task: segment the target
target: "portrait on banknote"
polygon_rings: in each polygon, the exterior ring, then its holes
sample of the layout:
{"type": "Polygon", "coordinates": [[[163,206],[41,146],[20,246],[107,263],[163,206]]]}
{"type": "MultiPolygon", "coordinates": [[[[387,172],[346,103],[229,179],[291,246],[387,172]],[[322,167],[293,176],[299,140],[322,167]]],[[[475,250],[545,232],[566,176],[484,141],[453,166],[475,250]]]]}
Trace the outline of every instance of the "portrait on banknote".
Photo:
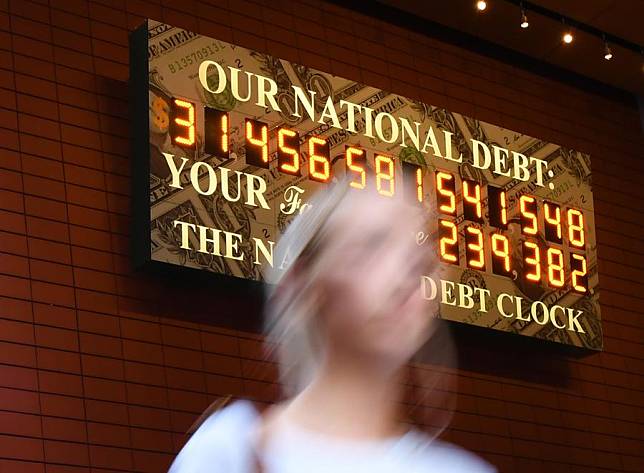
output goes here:
{"type": "Polygon", "coordinates": [[[420,251],[436,251],[442,270],[440,278],[422,278],[423,297],[440,300],[438,318],[594,350],[602,349],[602,339],[590,155],[562,146],[396,94],[395,82],[389,91],[281,59],[265,51],[256,51],[149,19],[131,38],[131,81],[133,101],[135,208],[134,238],[141,242],[136,263],[143,265],[153,262],[262,283],[266,268],[286,266],[289,262],[274,260],[273,247],[297,213],[308,211],[310,195],[344,177],[356,193],[370,186],[385,199],[400,195],[427,211],[429,225],[414,235],[420,251]]]}

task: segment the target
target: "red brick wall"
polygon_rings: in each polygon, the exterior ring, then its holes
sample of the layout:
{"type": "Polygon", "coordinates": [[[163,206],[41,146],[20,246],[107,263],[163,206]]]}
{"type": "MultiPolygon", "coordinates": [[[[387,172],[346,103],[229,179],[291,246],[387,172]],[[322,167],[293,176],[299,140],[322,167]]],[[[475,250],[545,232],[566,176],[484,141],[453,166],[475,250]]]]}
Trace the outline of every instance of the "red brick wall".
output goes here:
{"type": "Polygon", "coordinates": [[[236,297],[215,304],[207,287],[169,289],[157,280],[132,273],[129,262],[128,32],[148,16],[373,85],[592,154],[606,351],[578,359],[555,353],[535,354],[525,366],[511,353],[494,351],[487,369],[462,369],[457,375],[461,390],[457,412],[447,438],[480,453],[504,471],[599,472],[644,470],[644,248],[641,231],[644,174],[643,143],[637,110],[499,62],[319,1],[270,1],[271,9],[258,2],[177,0],[0,0],[0,399],[0,472],[163,471],[181,444],[185,430],[213,397],[229,393],[270,401],[275,396],[274,367],[262,365],[260,343],[254,334],[164,316],[190,312],[216,320],[246,316],[252,305],[235,314],[230,308],[236,297]],[[195,299],[187,309],[178,299],[195,299]]]}

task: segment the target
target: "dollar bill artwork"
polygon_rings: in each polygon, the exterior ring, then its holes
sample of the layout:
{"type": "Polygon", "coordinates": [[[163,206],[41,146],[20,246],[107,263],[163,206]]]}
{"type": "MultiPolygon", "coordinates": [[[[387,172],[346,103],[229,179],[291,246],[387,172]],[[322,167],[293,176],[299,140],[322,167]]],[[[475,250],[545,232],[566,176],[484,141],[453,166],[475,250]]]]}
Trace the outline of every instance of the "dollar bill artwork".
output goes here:
{"type": "MultiPolygon", "coordinates": [[[[436,172],[443,171],[464,180],[502,189],[507,199],[507,236],[513,244],[508,256],[513,271],[508,277],[460,265],[442,264],[441,280],[450,281],[455,291],[468,287],[481,297],[471,309],[462,304],[440,303],[440,318],[586,348],[601,349],[602,339],[590,156],[567,148],[360,83],[149,19],[135,40],[144,45],[132,72],[144,76],[135,93],[145,90],[145,99],[137,99],[146,113],[137,115],[135,130],[145,127],[146,143],[131,158],[144,163],[145,201],[139,205],[145,212],[135,218],[147,220],[137,239],[147,239],[143,259],[261,283],[272,246],[300,211],[305,210],[308,197],[328,184],[311,179],[306,164],[310,158],[306,143],[313,137],[323,139],[329,151],[330,176],[341,176],[347,172],[346,147],[351,146],[395,158],[398,167],[405,162],[421,169],[417,185],[431,224],[418,239],[419,251],[436,251],[440,212],[436,205],[436,172]],[[572,291],[570,281],[560,287],[528,283],[523,276],[527,262],[520,245],[525,239],[518,207],[523,195],[583,211],[585,232],[584,258],[587,293],[572,291]],[[277,138],[275,131],[284,127],[296,130],[299,138],[299,176],[279,172],[274,164],[262,168],[249,163],[245,123],[248,118],[268,125],[268,163],[276,162],[277,138]],[[271,95],[278,107],[258,106],[256,100],[240,100],[229,84],[220,88],[218,69],[201,67],[205,62],[270,79],[277,86],[271,95]],[[381,137],[395,135],[394,122],[382,120],[378,135],[371,131],[372,123],[363,116],[354,116],[350,108],[342,108],[339,104],[354,104],[354,110],[371,110],[376,117],[391,116],[433,131],[431,149],[443,149],[443,160],[408,143],[394,142],[381,137]],[[475,143],[533,158],[546,170],[537,185],[534,179],[517,179],[510,162],[506,176],[482,165],[475,152],[475,143]],[[176,97],[195,105],[191,123],[196,123],[191,147],[180,146],[172,137],[174,122],[172,107],[176,97]],[[226,113],[226,153],[206,153],[206,108],[226,113]],[[333,120],[314,120],[299,111],[295,88],[309,92],[313,111],[328,115],[329,99],[334,105],[333,120]],[[535,302],[546,308],[562,307],[561,317],[575,327],[562,328],[552,323],[540,323],[531,311],[535,302]],[[213,244],[220,237],[233,256],[195,249],[205,241],[213,244]],[[517,306],[512,316],[503,313],[496,303],[500,294],[517,306]],[[225,179],[226,191],[206,192],[215,175],[221,188],[225,179]],[[573,321],[573,312],[584,314],[573,321]],[[248,186],[263,186],[260,192],[248,186]]],[[[461,242],[466,236],[467,222],[460,214],[453,219],[461,242]]],[[[549,244],[541,228],[532,240],[545,249],[549,244]]],[[[459,261],[466,261],[466,244],[458,245],[459,261]]],[[[487,194],[482,195],[482,209],[487,209],[487,194]]],[[[374,168],[372,158],[364,165],[374,168]]]]}

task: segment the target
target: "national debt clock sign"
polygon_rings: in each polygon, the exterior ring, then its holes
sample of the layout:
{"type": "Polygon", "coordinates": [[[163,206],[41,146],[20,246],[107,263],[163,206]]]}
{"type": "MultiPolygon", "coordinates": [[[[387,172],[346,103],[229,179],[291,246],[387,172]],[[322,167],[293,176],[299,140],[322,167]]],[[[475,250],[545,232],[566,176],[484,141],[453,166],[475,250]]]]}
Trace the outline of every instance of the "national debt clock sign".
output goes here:
{"type": "Polygon", "coordinates": [[[590,157],[586,154],[373,87],[149,19],[131,35],[131,66],[134,190],[134,237],[139,244],[135,257],[137,264],[163,263],[261,283],[265,269],[281,263],[274,260],[273,247],[292,219],[307,208],[307,198],[345,174],[357,192],[371,185],[385,199],[401,192],[428,211],[429,231],[417,235],[418,251],[437,251],[443,268],[440,278],[422,277],[423,297],[439,299],[440,318],[599,351],[602,343],[590,157]]]}

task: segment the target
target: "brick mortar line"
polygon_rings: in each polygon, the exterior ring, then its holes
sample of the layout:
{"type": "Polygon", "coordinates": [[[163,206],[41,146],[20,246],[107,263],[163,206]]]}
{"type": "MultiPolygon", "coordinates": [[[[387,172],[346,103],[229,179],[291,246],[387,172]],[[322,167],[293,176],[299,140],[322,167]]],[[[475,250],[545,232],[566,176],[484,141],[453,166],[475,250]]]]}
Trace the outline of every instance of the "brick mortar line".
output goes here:
{"type": "MultiPolygon", "coordinates": [[[[502,435],[491,433],[486,430],[470,430],[462,428],[448,428],[447,433],[460,432],[478,435],[493,436],[515,440],[542,444],[546,446],[551,445],[556,445],[562,447],[561,443],[548,442],[543,440],[525,436],[519,437],[511,432],[507,435],[502,435]]],[[[157,453],[168,453],[174,455],[174,450],[170,452],[166,450],[153,450],[130,446],[126,447],[117,445],[93,442],[88,445],[93,446],[157,453]]],[[[3,436],[41,440],[84,445],[84,443],[72,440],[56,440],[58,439],[42,436],[38,437],[34,436],[6,433],[0,433],[3,436]]],[[[644,455],[633,455],[629,453],[617,453],[612,450],[602,450],[598,449],[594,446],[589,446],[586,448],[573,444],[566,444],[565,447],[571,447],[580,450],[587,450],[603,452],[621,456],[626,456],[636,458],[644,458],[644,455]]],[[[154,431],[155,432],[167,433],[171,435],[187,436],[185,432],[163,429],[135,426],[129,426],[137,429],[154,431]]],[[[90,421],[90,423],[111,426],[119,426],[126,427],[125,425],[95,421],[90,421]]],[[[571,430],[579,432],[588,432],[587,430],[579,429],[562,429],[563,430],[571,430]]],[[[64,417],[50,416],[43,416],[45,417],[59,419],[68,419],[64,417]]],[[[514,420],[514,422],[529,424],[534,423],[527,421],[520,421],[514,420]]],[[[625,439],[630,439],[629,437],[615,436],[610,436],[625,439]]],[[[495,451],[490,451],[491,453],[504,455],[495,451]]],[[[13,411],[6,411],[0,409],[0,412],[15,412],[13,411]]],[[[433,425],[428,423],[422,423],[419,425],[433,425]]],[[[514,459],[515,455],[509,456],[514,459]]],[[[35,415],[33,414],[24,414],[27,415],[35,415]]],[[[594,434],[597,432],[590,432],[594,434]]]]}
{"type": "MultiPolygon", "coordinates": [[[[599,144],[609,149],[614,149],[616,154],[622,155],[626,154],[630,157],[625,159],[632,160],[636,165],[639,164],[636,151],[625,151],[623,146],[620,148],[615,148],[615,146],[608,145],[605,141],[601,141],[599,144]]],[[[102,115],[122,119],[126,119],[121,115],[113,115],[102,112],[98,109],[90,109],[79,107],[74,104],[69,104],[65,102],[62,104],[71,107],[75,106],[81,110],[102,115]]],[[[90,91],[74,86],[56,83],[61,85],[87,93],[89,95],[93,95],[113,99],[115,98],[94,91],[90,91]]],[[[507,115],[530,125],[544,126],[539,120],[533,121],[525,118],[525,114],[519,115],[521,116],[507,115]]],[[[592,139],[578,134],[571,134],[571,132],[565,132],[566,135],[578,140],[587,141],[592,139]]],[[[600,130],[604,133],[604,128],[596,129],[590,129],[588,126],[580,125],[587,129],[589,133],[593,133],[593,137],[595,136],[596,132],[600,130]]],[[[93,129],[85,128],[59,121],[58,123],[64,124],[68,126],[75,126],[82,129],[94,130],[97,133],[106,133],[101,131],[96,131],[93,129]]],[[[629,148],[638,148],[639,140],[632,142],[632,147],[629,143],[629,148]]],[[[42,99],[42,97],[27,93],[21,92],[19,94],[42,99]]],[[[612,144],[619,143],[623,143],[623,139],[616,139],[610,142],[612,144]]],[[[535,109],[528,108],[542,115],[544,113],[535,109]]],[[[473,102],[466,102],[474,106],[477,107],[480,106],[473,102]]],[[[554,131],[560,132],[559,128],[548,128],[554,131]]],[[[634,170],[641,172],[637,167],[633,167],[634,170]]],[[[111,135],[119,138],[121,135],[111,135]]],[[[43,80],[39,76],[38,79],[43,80]]],[[[422,89],[426,91],[430,89],[422,89]]],[[[121,100],[119,97],[117,100],[121,100]]]]}
{"type": "MultiPolygon", "coordinates": [[[[604,131],[607,124],[610,131],[618,133],[621,138],[620,142],[624,139],[630,142],[632,134],[627,133],[624,129],[624,123],[606,119],[604,114],[600,120],[606,124],[600,127],[594,127],[582,124],[576,124],[593,131],[604,131]]],[[[452,82],[446,79],[444,75],[438,76],[430,76],[442,82],[450,83],[468,90],[480,93],[486,92],[467,85],[463,85],[457,82],[452,82]]],[[[490,81],[501,88],[513,90],[522,94],[526,94],[543,102],[543,97],[538,95],[531,94],[525,90],[512,88],[503,83],[495,81],[490,81]]],[[[447,97],[452,97],[456,99],[462,100],[461,97],[456,97],[444,91],[437,91],[419,86],[419,84],[402,81],[421,90],[429,90],[447,97]]],[[[37,56],[31,56],[20,54],[21,56],[33,58],[56,65],[59,65],[74,70],[68,64],[56,62],[55,60],[50,61],[37,56]]],[[[516,102],[508,100],[507,96],[491,95],[494,97],[515,104],[517,108],[525,109],[525,102],[516,102]]],[[[566,111],[570,109],[559,105],[559,101],[546,102],[562,111],[566,111]]],[[[566,114],[562,115],[558,113],[553,117],[563,120],[569,121],[571,117],[566,114]]],[[[525,115],[517,111],[516,115],[510,114],[509,115],[521,120],[525,121],[525,115]]],[[[441,67],[452,69],[457,72],[467,74],[467,72],[459,70],[441,63],[441,67]]],[[[367,54],[367,56],[383,60],[389,65],[391,61],[367,54]]],[[[580,114],[590,116],[586,110],[577,110],[580,114]]],[[[542,114],[545,112],[528,106],[528,109],[533,110],[542,114]]],[[[423,74],[421,70],[409,68],[419,74],[423,74]]],[[[593,116],[590,119],[594,122],[600,119],[593,116]]],[[[124,66],[128,66],[128,64],[109,61],[124,66]]],[[[634,146],[639,141],[636,137],[633,142],[634,146]]],[[[77,52],[61,46],[56,46],[70,51],[77,52]]],[[[21,36],[33,40],[33,38],[17,34],[17,36],[21,36]]],[[[108,61],[108,59],[98,56],[99,59],[108,61]]],[[[558,128],[549,128],[555,131],[559,131],[558,128]]],[[[31,75],[20,72],[20,74],[31,76],[31,75]]],[[[534,121],[537,123],[543,126],[540,121],[534,121]]],[[[86,72],[85,70],[79,68],[79,71],[86,72]]],[[[42,80],[42,77],[36,76],[32,76],[38,78],[42,80]]],[[[375,72],[367,68],[366,71],[375,72]]],[[[591,93],[589,96],[595,98],[591,93]]],[[[327,57],[330,61],[333,58],[327,57]]],[[[391,75],[385,76],[391,78],[391,75]]],[[[83,54],[87,55],[87,53],[78,53],[83,54]]],[[[97,76],[96,73],[91,75],[97,76]]],[[[112,80],[119,80],[109,78],[112,80]]],[[[10,33],[13,35],[16,33],[10,33]]]]}
{"type": "MultiPolygon", "coordinates": [[[[265,383],[271,385],[279,385],[277,379],[272,380],[260,379],[259,377],[249,378],[241,368],[239,374],[234,374],[210,371],[206,368],[196,369],[125,358],[119,358],[114,356],[54,348],[39,345],[8,341],[3,342],[20,346],[31,346],[68,353],[78,353],[80,358],[84,355],[111,360],[135,363],[139,365],[145,365],[189,372],[196,374],[203,373],[210,375],[242,380],[246,379],[256,382],[265,383]]],[[[632,404],[592,397],[582,392],[568,392],[563,389],[539,386],[527,386],[506,381],[505,385],[530,390],[536,390],[558,395],[567,395],[580,398],[638,408],[644,408],[644,405],[632,404]]],[[[113,378],[90,375],[79,372],[62,371],[7,363],[0,363],[3,366],[9,366],[29,370],[39,370],[47,372],[65,374],[85,378],[98,379],[144,386],[163,388],[163,385],[129,381],[125,378],[113,378]]],[[[452,392],[477,398],[506,402],[534,407],[550,409],[583,414],[583,411],[570,411],[544,405],[538,405],[506,400],[498,397],[494,398],[484,395],[478,395],[474,393],[461,393],[457,390],[440,390],[446,392],[452,392]]],[[[590,384],[623,390],[627,392],[638,393],[644,391],[627,386],[570,377],[575,380],[590,384]]],[[[240,362],[247,361],[258,363],[266,363],[273,367],[277,364],[268,360],[259,360],[241,356],[201,351],[206,355],[210,354],[239,360],[240,362]]],[[[494,382],[488,379],[475,376],[469,376],[462,371],[452,373],[448,371],[442,373],[477,381],[494,382]]],[[[188,388],[170,387],[170,389],[187,392],[202,393],[188,388]]],[[[422,384],[406,382],[402,384],[424,388],[422,384]]],[[[614,370],[629,375],[634,373],[621,370],[614,370]]],[[[609,417],[596,416],[607,419],[615,420],[609,417]]],[[[60,394],[64,396],[77,397],[72,395],[60,394]]],[[[599,369],[608,369],[601,367],[593,367],[599,369]]],[[[169,384],[166,379],[166,389],[169,384]]]]}
{"type": "MultiPolygon", "coordinates": [[[[106,186],[102,188],[98,188],[66,180],[64,175],[63,180],[47,177],[29,172],[20,172],[20,174],[54,182],[77,187],[78,188],[105,193],[107,197],[111,196],[115,196],[119,198],[131,198],[129,195],[111,191],[106,186]]],[[[72,205],[128,218],[131,218],[131,214],[118,212],[110,209],[109,204],[110,200],[107,200],[108,205],[106,208],[94,207],[80,203],[76,203],[70,200],[62,200],[24,191],[20,192],[10,189],[1,188],[4,190],[15,193],[72,205]]],[[[613,214],[607,214],[595,208],[592,213],[609,221],[614,221],[624,223],[630,226],[638,227],[638,223],[635,221],[618,217],[613,214]]],[[[621,235],[636,240],[638,234],[612,231],[606,230],[614,228],[613,224],[609,226],[598,225],[598,219],[595,219],[595,227],[615,235],[621,235]]],[[[640,199],[639,195],[630,194],[614,190],[604,186],[598,186],[613,194],[618,193],[629,199],[633,198],[640,199]]],[[[73,166],[89,169],[102,173],[104,177],[111,175],[120,176],[120,175],[73,163],[69,163],[73,166]]],[[[621,205],[612,201],[597,198],[596,191],[593,196],[595,201],[611,206],[621,207],[621,205]]],[[[45,220],[52,221],[58,221],[45,217],[29,214],[31,216],[45,220]]],[[[627,210],[637,213],[644,213],[639,211],[634,207],[627,210]]],[[[49,159],[53,162],[59,162],[65,164],[64,160],[49,159]]],[[[5,211],[15,213],[26,213],[5,209],[1,209],[5,211]]],[[[13,169],[0,167],[0,169],[5,169],[11,172],[17,172],[13,169]]],[[[129,235],[129,233],[117,233],[123,235],[129,235]]],[[[644,227],[644,223],[639,226],[644,227]]],[[[64,164],[62,169],[64,173],[64,164]]]]}
{"type": "MultiPolygon", "coordinates": [[[[66,266],[72,269],[77,269],[115,277],[113,281],[116,285],[114,290],[108,290],[86,285],[78,285],[74,282],[70,283],[45,279],[17,274],[0,272],[0,275],[10,278],[21,279],[43,283],[64,288],[72,288],[92,292],[99,294],[114,296],[127,296],[128,292],[124,289],[119,287],[119,280],[136,280],[135,275],[118,272],[111,272],[90,267],[82,266],[72,263],[66,263],[11,253],[7,253],[0,251],[0,254],[7,254],[16,256],[30,260],[57,265],[66,266]]],[[[638,295],[631,293],[619,292],[614,287],[610,288],[600,286],[600,292],[604,294],[626,297],[633,300],[633,302],[639,305],[639,301],[644,302],[644,295],[638,295]]],[[[605,277],[616,282],[623,280],[638,285],[640,284],[629,279],[623,278],[603,272],[605,277]]],[[[644,304],[641,310],[634,310],[635,313],[644,313],[644,304]]],[[[613,262],[612,260],[600,259],[599,262],[613,262]]],[[[34,237],[29,238],[47,241],[49,240],[34,237]]],[[[621,266],[631,268],[632,266],[621,264],[621,266]]],[[[88,248],[75,245],[67,244],[73,246],[81,248],[88,248]]],[[[100,312],[90,310],[89,312],[102,313],[100,312]]],[[[611,305],[606,305],[606,307],[616,307],[611,305]]],[[[62,246],[67,243],[59,242],[62,246]]],[[[5,232],[19,235],[19,233],[5,232]]],[[[143,301],[147,299],[137,299],[143,301]]]]}
{"type": "MultiPolygon", "coordinates": [[[[64,191],[65,203],[64,207],[65,215],[65,222],[60,222],[66,224],[68,236],[70,234],[69,213],[68,204],[69,200],[66,186],[64,186],[64,191]]],[[[73,295],[74,307],[74,312],[77,328],[79,325],[79,316],[77,308],[78,302],[75,290],[73,295]]],[[[59,122],[61,118],[60,111],[60,100],[58,87],[56,87],[55,94],[55,98],[57,103],[56,110],[57,117],[59,122]]],[[[86,424],[84,424],[82,430],[84,430],[84,444],[88,450],[89,455],[89,439],[86,424]]],[[[52,22],[51,1],[48,0],[48,12],[50,24],[52,22]]],[[[83,400],[83,417],[86,423],[87,413],[85,402],[83,400]]],[[[84,383],[81,383],[80,391],[83,399],[85,398],[85,388],[84,383]]],[[[76,330],[76,341],[80,351],[80,334],[76,330]]],[[[63,152],[62,145],[62,139],[58,144],[61,157],[63,152]]],[[[66,182],[66,176],[65,167],[63,164],[62,169],[63,178],[66,182]]],[[[39,377],[40,375],[40,363],[37,357],[37,371],[39,377]]],[[[54,68],[54,74],[53,79],[57,84],[57,72],[54,68]]],[[[82,358],[79,360],[81,372],[83,371],[83,363],[82,358]]],[[[75,287],[75,276],[72,270],[72,281],[75,287]]],[[[68,240],[69,253],[71,256],[71,242],[68,240]]],[[[59,126],[57,134],[61,137],[62,131],[59,126]]],[[[53,41],[53,31],[50,30],[50,40],[53,41]]],[[[46,452],[45,450],[42,457],[46,460],[46,452]]],[[[38,358],[38,350],[36,350],[36,355],[38,358]]],[[[39,398],[41,389],[39,387],[39,398]]],[[[37,326],[34,322],[34,328],[37,326]]],[[[91,467],[91,459],[89,463],[91,467]]],[[[29,239],[27,243],[29,246],[29,239]]]]}
{"type": "MultiPolygon", "coordinates": [[[[564,82],[551,79],[548,80],[540,79],[530,72],[520,69],[523,75],[532,76],[536,77],[535,83],[542,84],[548,84],[553,83],[569,89],[574,92],[578,92],[577,89],[564,82]]],[[[72,12],[62,9],[56,9],[69,15],[76,16],[80,18],[84,18],[94,22],[105,24],[112,28],[128,31],[128,28],[124,28],[110,23],[104,22],[97,18],[90,16],[81,15],[76,12],[72,12]]],[[[426,38],[428,44],[443,44],[445,48],[439,48],[439,51],[446,52],[453,54],[453,50],[458,48],[433,38],[426,38]]],[[[405,35],[395,34],[399,37],[409,41],[411,36],[420,37],[426,37],[420,33],[410,32],[405,35]]],[[[460,56],[462,59],[474,55],[482,60],[476,62],[486,65],[486,57],[479,54],[469,53],[464,56],[460,56]]],[[[108,8],[114,11],[122,12],[126,15],[133,15],[138,16],[138,14],[133,14],[127,10],[111,8],[101,5],[102,8],[108,8]]],[[[375,24],[380,24],[393,30],[400,30],[400,28],[396,28],[383,21],[375,20],[375,24]]],[[[331,23],[323,28],[333,30],[346,34],[348,34],[346,30],[342,30],[335,28],[331,23]]],[[[364,34],[362,38],[375,44],[382,45],[382,42],[376,41],[364,34]]],[[[240,14],[237,10],[233,10],[229,8],[219,6],[218,8],[223,9],[236,15],[240,14]]],[[[290,11],[282,12],[295,18],[302,18],[290,11]]],[[[307,36],[311,36],[297,29],[293,33],[307,36]]],[[[345,18],[352,18],[352,10],[346,10],[347,14],[345,18]]],[[[261,21],[265,23],[269,20],[265,18],[259,20],[253,17],[253,21],[261,21]]],[[[180,11],[169,7],[162,7],[166,10],[179,12],[180,11]]],[[[402,49],[399,49],[395,43],[392,47],[401,52],[406,52],[402,49]]],[[[47,24],[31,18],[26,19],[43,24],[47,24]]],[[[510,67],[502,63],[500,64],[510,70],[510,67]]],[[[599,98],[603,100],[609,100],[600,96],[599,98]]],[[[219,24],[211,19],[207,20],[219,24]]],[[[59,29],[67,31],[64,27],[59,29]]],[[[342,41],[337,43],[342,46],[342,41]]],[[[310,37],[317,39],[314,35],[310,37]]],[[[94,38],[91,34],[90,30],[90,37],[94,38]]],[[[201,18],[196,17],[197,21],[201,18]]],[[[221,26],[227,27],[226,24],[221,26]]],[[[277,26],[281,26],[279,23],[277,26]]],[[[355,34],[355,30],[352,32],[355,34]]],[[[111,43],[101,39],[103,41],[111,43]]]]}
{"type": "MultiPolygon", "coordinates": [[[[107,114],[103,112],[87,109],[71,105],[62,104],[66,106],[97,115],[99,126],[90,128],[79,123],[75,123],[68,121],[55,120],[48,118],[44,118],[34,114],[17,110],[1,107],[0,110],[6,110],[18,113],[19,116],[34,117],[51,123],[59,126],[64,125],[89,131],[102,136],[106,135],[125,140],[130,139],[130,134],[122,135],[108,132],[101,128],[101,117],[105,117],[114,118],[119,120],[129,120],[129,117],[125,117],[107,114]]],[[[620,167],[621,173],[616,173],[604,170],[601,174],[602,177],[606,176],[611,177],[618,178],[623,181],[630,182],[634,184],[638,184],[640,179],[636,178],[623,167],[620,167]]],[[[35,137],[42,139],[54,141],[63,141],[46,137],[17,129],[13,129],[4,127],[0,127],[0,129],[4,129],[35,137]]],[[[644,170],[640,170],[636,168],[631,168],[635,173],[644,175],[644,170]]],[[[76,145],[88,149],[95,149],[90,147],[81,145],[76,145]]],[[[57,106],[60,102],[48,101],[57,106]]],[[[31,97],[37,97],[29,94],[19,94],[22,95],[27,95],[31,97]]],[[[634,156],[632,160],[638,162],[634,156]]],[[[607,187],[600,185],[598,187],[607,187]]],[[[630,157],[625,159],[631,160],[630,157]]],[[[631,167],[626,166],[629,170],[631,167]]],[[[625,193],[624,192],[617,190],[621,193],[625,193]]],[[[53,159],[48,157],[45,159],[53,159]]]]}
{"type": "MultiPolygon", "coordinates": [[[[166,364],[162,365],[157,363],[129,358],[120,358],[109,355],[75,351],[33,344],[4,340],[2,343],[39,348],[66,353],[76,353],[80,356],[88,356],[110,360],[129,362],[137,364],[158,367],[165,367],[170,369],[196,373],[205,373],[220,376],[241,379],[246,376],[240,368],[241,375],[210,371],[205,366],[201,369],[188,368],[166,364]]],[[[561,394],[605,402],[611,401],[599,398],[592,397],[584,393],[567,391],[563,388],[540,385],[537,386],[505,382],[504,385],[530,390],[536,390],[554,394],[561,394]]],[[[276,367],[277,363],[267,359],[258,359],[234,355],[227,353],[201,351],[205,355],[221,356],[233,359],[268,365],[267,367],[258,367],[267,372],[269,367],[276,367]]],[[[439,369],[429,370],[460,378],[486,382],[495,382],[487,378],[469,375],[465,372],[443,367],[439,369]]],[[[585,383],[614,388],[636,393],[642,391],[625,385],[601,382],[578,378],[571,378],[585,383]]],[[[119,382],[120,378],[113,378],[90,375],[85,375],[81,372],[76,372],[48,369],[43,368],[42,370],[57,373],[71,374],[77,376],[88,376],[94,378],[115,381],[119,382]]],[[[29,366],[3,362],[1,365],[11,366],[28,369],[37,369],[29,366]]],[[[629,371],[615,369],[613,370],[627,375],[636,374],[629,371]]],[[[609,369],[602,366],[583,364],[595,369],[609,369]]],[[[161,387],[162,385],[137,382],[136,384],[161,387]]],[[[422,384],[405,382],[405,384],[423,388],[422,384]]],[[[619,403],[636,408],[636,404],[619,403]]],[[[492,398],[484,396],[472,396],[500,400],[500,398],[492,398]]],[[[260,377],[254,377],[253,380],[259,381],[260,377]]],[[[544,405],[538,407],[553,408],[544,405]]],[[[128,382],[123,377],[122,382],[128,382]]],[[[276,380],[269,382],[277,384],[276,380]]],[[[197,351],[184,349],[188,351],[197,351]]],[[[126,339],[134,341],[138,340],[126,339]]]]}
{"type": "MultiPolygon", "coordinates": [[[[38,407],[39,423],[42,432],[44,428],[42,417],[42,401],[40,391],[40,378],[36,372],[36,383],[38,407]]],[[[36,338],[35,316],[33,308],[33,304],[30,304],[30,311],[32,328],[31,332],[34,342],[36,338]]],[[[15,66],[15,60],[13,50],[13,36],[10,35],[11,56],[12,66],[15,66]]],[[[22,173],[22,162],[20,162],[20,181],[22,190],[24,193],[24,176],[22,173]]],[[[12,76],[14,87],[14,95],[17,103],[17,97],[15,75],[13,71],[12,76]]],[[[29,283],[29,294],[30,300],[33,300],[33,291],[31,283],[29,283]]],[[[45,457],[45,451],[44,444],[41,445],[41,453],[43,460],[45,457]]],[[[37,353],[34,354],[36,366],[38,364],[38,357],[37,350],[33,350],[37,353]]],[[[21,150],[21,143],[19,135],[17,144],[18,150],[21,150]]],[[[25,214],[24,219],[25,232],[26,234],[27,224],[27,218],[25,214]]],[[[28,269],[29,277],[31,277],[31,268],[28,264],[28,269]]],[[[23,194],[22,201],[24,209],[25,203],[25,199],[23,194]]],[[[12,21],[11,16],[9,16],[9,22],[11,27],[12,21]]],[[[16,120],[18,120],[18,114],[16,110],[16,120]]]]}

